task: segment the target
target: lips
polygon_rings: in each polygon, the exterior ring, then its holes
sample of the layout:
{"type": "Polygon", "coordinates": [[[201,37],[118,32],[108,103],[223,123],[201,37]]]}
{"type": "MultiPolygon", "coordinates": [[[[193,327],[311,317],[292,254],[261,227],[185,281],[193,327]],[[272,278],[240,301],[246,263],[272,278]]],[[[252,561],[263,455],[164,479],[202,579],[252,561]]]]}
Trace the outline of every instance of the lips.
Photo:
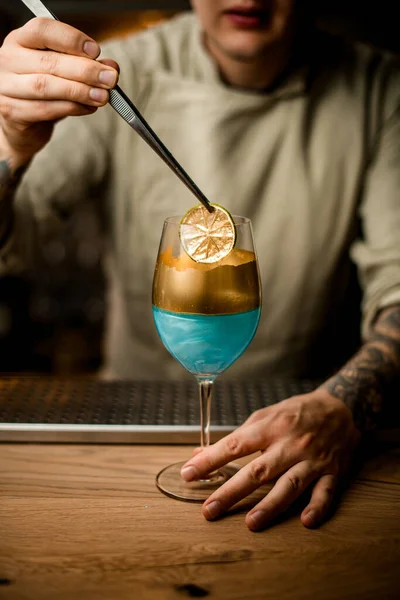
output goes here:
{"type": "Polygon", "coordinates": [[[269,14],[268,10],[262,8],[258,5],[238,5],[230,8],[223,13],[236,27],[252,29],[262,27],[267,22],[269,14]]]}

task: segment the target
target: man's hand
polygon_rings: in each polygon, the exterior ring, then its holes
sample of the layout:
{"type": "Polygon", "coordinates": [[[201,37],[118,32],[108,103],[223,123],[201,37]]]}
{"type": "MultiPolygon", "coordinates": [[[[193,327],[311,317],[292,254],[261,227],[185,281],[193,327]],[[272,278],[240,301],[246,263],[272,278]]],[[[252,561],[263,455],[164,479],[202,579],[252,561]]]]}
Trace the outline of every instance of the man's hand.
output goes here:
{"type": "Polygon", "coordinates": [[[353,451],[361,435],[354,425],[351,413],[342,401],[335,398],[322,388],[311,393],[294,397],[255,412],[245,423],[234,432],[210,447],[196,454],[182,469],[182,477],[187,481],[198,479],[233,460],[260,451],[261,455],[249,463],[208,498],[203,507],[203,513],[206,519],[211,520],[223,515],[228,509],[267,482],[275,481],[274,488],[246,515],[246,524],[252,530],[262,529],[287,508],[305,491],[313,485],[311,500],[302,513],[301,520],[306,527],[312,527],[321,523],[326,516],[339,480],[347,471],[353,451]]]}
{"type": "Polygon", "coordinates": [[[111,60],[95,61],[101,51],[97,43],[85,34],[61,22],[38,18],[31,20],[23,27],[10,33],[0,49],[0,148],[2,156],[10,162],[12,171],[25,164],[49,141],[55,122],[68,116],[89,115],[109,101],[108,90],[116,86],[118,78],[118,64],[111,60]]]}

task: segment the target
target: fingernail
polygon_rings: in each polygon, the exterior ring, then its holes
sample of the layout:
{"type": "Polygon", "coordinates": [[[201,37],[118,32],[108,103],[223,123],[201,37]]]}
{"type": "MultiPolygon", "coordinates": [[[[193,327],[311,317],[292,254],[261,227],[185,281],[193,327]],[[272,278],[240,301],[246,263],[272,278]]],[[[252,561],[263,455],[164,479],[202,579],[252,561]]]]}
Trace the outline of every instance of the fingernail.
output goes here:
{"type": "Polygon", "coordinates": [[[199,474],[196,468],[192,466],[187,466],[189,467],[183,467],[181,470],[181,475],[184,480],[188,482],[189,482],[199,477],[199,474]]]}
{"type": "Polygon", "coordinates": [[[303,516],[303,521],[306,526],[311,526],[315,524],[317,520],[317,514],[315,510],[311,509],[303,516]]]}
{"type": "Polygon", "coordinates": [[[107,101],[108,95],[108,91],[97,88],[92,88],[89,93],[91,99],[97,102],[103,102],[107,101]]]}
{"type": "Polygon", "coordinates": [[[249,515],[248,515],[247,519],[250,529],[254,530],[258,529],[265,524],[267,520],[267,516],[265,512],[266,511],[259,510],[249,515]]]}
{"type": "Polygon", "coordinates": [[[117,80],[117,76],[116,72],[109,70],[108,70],[100,72],[99,78],[99,81],[105,85],[112,87],[116,85],[117,80]]]}
{"type": "Polygon", "coordinates": [[[83,47],[84,52],[90,57],[93,58],[97,58],[100,53],[100,49],[97,43],[90,41],[86,41],[83,47]]]}
{"type": "Polygon", "coordinates": [[[222,509],[221,505],[219,501],[214,501],[204,507],[205,512],[207,513],[206,516],[207,517],[211,519],[215,519],[216,518],[221,514],[222,510],[222,509]]]}

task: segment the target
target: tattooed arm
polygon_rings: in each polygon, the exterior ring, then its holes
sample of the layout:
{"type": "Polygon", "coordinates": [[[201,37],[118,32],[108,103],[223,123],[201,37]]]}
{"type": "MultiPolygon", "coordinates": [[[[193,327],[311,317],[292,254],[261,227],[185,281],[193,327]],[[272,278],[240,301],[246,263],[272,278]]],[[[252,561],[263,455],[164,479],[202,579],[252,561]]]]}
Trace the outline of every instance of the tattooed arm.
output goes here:
{"type": "Polygon", "coordinates": [[[361,432],[376,427],[383,406],[385,390],[390,383],[400,376],[400,305],[395,305],[381,311],[370,337],[355,356],[336,374],[322,386],[333,396],[342,400],[352,412],[355,424],[361,432]]]}

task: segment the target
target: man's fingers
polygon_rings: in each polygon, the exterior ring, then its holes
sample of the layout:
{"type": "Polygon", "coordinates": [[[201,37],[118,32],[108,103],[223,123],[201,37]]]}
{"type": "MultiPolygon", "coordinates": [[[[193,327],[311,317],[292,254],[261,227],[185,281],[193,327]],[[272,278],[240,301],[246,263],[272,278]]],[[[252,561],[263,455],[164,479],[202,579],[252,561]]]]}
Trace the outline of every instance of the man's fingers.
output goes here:
{"type": "Polygon", "coordinates": [[[310,502],[301,515],[301,520],[304,526],[309,527],[314,527],[322,523],[331,505],[334,494],[337,484],[337,479],[333,474],[328,474],[321,477],[317,482],[313,490],[310,502]]]}
{"type": "Polygon", "coordinates": [[[84,33],[78,30],[73,27],[61,22],[43,18],[34,18],[21,28],[15,31],[12,35],[12,39],[25,48],[38,49],[47,49],[76,56],[88,57],[94,59],[98,57],[101,51],[99,45],[91,38],[84,33]]]}
{"type": "Polygon", "coordinates": [[[82,83],[69,81],[50,75],[38,75],[19,75],[9,76],[6,81],[0,82],[0,93],[5,96],[11,98],[16,98],[28,100],[65,100],[87,105],[100,106],[104,105],[108,102],[109,96],[108,90],[92,87],[82,83]]]}
{"type": "Polygon", "coordinates": [[[182,468],[181,473],[184,480],[189,482],[205,476],[220,467],[237,458],[249,455],[259,450],[264,447],[263,436],[264,431],[260,428],[258,423],[243,430],[240,428],[202,451],[187,462],[182,468]]]}
{"type": "Polygon", "coordinates": [[[68,55],[50,51],[30,50],[21,48],[17,54],[9,53],[7,65],[5,61],[2,67],[10,73],[14,73],[18,75],[34,74],[41,75],[52,75],[62,79],[79,82],[98,87],[109,88],[115,87],[118,81],[119,65],[114,61],[110,59],[104,59],[100,61],[96,61],[86,58],[68,55]]]}
{"type": "Polygon", "coordinates": [[[35,101],[6,98],[0,95],[0,114],[7,120],[25,124],[36,123],[43,121],[55,121],[63,118],[67,116],[81,116],[88,115],[96,111],[97,107],[93,106],[91,107],[67,101],[35,101]]]}
{"type": "Polygon", "coordinates": [[[293,453],[285,453],[285,449],[281,446],[276,446],[245,466],[207,499],[203,506],[203,515],[209,520],[214,519],[221,515],[238,502],[249,495],[265,483],[274,479],[293,465],[295,460],[293,453]]]}
{"type": "Polygon", "coordinates": [[[76,56],[71,56],[51,51],[31,50],[20,48],[17,54],[4,49],[4,55],[0,67],[10,73],[14,73],[18,75],[35,74],[46,74],[53,75],[60,78],[106,88],[113,88],[117,83],[120,69],[118,63],[111,59],[104,59],[97,61],[82,57],[76,56]]]}
{"type": "Polygon", "coordinates": [[[246,523],[249,529],[256,531],[262,529],[271,521],[288,508],[308,487],[317,477],[317,473],[314,465],[308,461],[303,461],[295,465],[282,475],[271,490],[264,499],[253,508],[246,516],[246,523]]]}

